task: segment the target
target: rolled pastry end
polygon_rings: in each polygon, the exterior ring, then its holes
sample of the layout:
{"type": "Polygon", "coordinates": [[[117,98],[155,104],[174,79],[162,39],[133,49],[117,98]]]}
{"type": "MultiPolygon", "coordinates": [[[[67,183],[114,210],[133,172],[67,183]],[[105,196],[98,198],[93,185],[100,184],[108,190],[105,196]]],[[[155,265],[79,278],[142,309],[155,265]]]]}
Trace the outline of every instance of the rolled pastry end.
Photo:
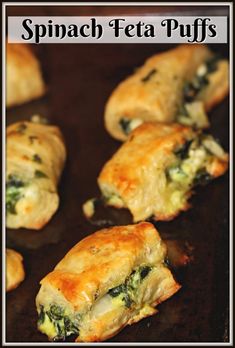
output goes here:
{"type": "Polygon", "coordinates": [[[30,229],[39,230],[45,225],[46,225],[51,218],[57,210],[59,205],[59,197],[57,193],[39,189],[36,185],[32,185],[25,188],[21,192],[21,197],[16,203],[14,207],[14,211],[9,211],[7,214],[7,227],[14,229],[23,227],[30,229]]]}

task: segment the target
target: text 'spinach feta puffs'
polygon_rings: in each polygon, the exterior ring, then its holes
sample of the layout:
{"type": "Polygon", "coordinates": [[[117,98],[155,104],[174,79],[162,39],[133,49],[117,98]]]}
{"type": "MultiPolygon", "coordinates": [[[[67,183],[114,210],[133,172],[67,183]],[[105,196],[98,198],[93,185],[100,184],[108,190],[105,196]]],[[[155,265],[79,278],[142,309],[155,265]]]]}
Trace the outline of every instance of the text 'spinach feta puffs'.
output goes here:
{"type": "Polygon", "coordinates": [[[39,315],[38,324],[39,330],[47,335],[50,340],[60,340],[74,333],[77,342],[84,342],[103,341],[113,336],[123,328],[157,312],[156,306],[170,297],[179,290],[180,286],[174,279],[164,260],[166,256],[166,246],[161,240],[158,233],[152,224],[144,222],[136,225],[121,226],[103,229],[87,237],[74,246],[57,265],[54,270],[41,280],[41,287],[36,299],[37,310],[39,315]]]}
{"type": "Polygon", "coordinates": [[[7,43],[6,48],[6,106],[9,107],[27,102],[40,97],[45,94],[46,88],[43,79],[41,70],[40,63],[34,54],[29,45],[23,44],[11,44],[7,43]]]}
{"type": "Polygon", "coordinates": [[[6,223],[8,228],[18,228],[23,227],[37,230],[43,227],[50,219],[57,209],[59,204],[59,197],[57,191],[57,187],[60,176],[63,169],[66,156],[66,151],[64,141],[61,133],[58,127],[54,126],[25,121],[21,121],[13,124],[7,127],[6,136],[7,134],[6,145],[6,167],[7,171],[6,176],[6,223]]]}
{"type": "Polygon", "coordinates": [[[205,128],[209,126],[209,122],[206,114],[214,105],[218,103],[227,95],[229,87],[229,67],[227,59],[220,59],[214,54],[205,45],[179,45],[178,47],[155,55],[151,57],[132,75],[118,85],[114,90],[108,100],[105,109],[105,126],[108,132],[115,138],[119,140],[126,140],[129,133],[135,128],[144,122],[151,121],[162,122],[166,123],[177,122],[182,124],[199,128],[205,128]]]}
{"type": "Polygon", "coordinates": [[[104,166],[98,178],[98,183],[106,204],[114,206],[118,208],[128,208],[132,214],[135,222],[143,220],[152,217],[156,220],[169,220],[173,218],[183,210],[189,209],[188,199],[192,193],[192,189],[195,185],[205,183],[225,173],[228,166],[228,156],[214,139],[209,135],[204,135],[197,131],[179,124],[145,123],[140,126],[133,131],[127,140],[104,166]]]}
{"type": "Polygon", "coordinates": [[[23,258],[21,254],[12,249],[6,249],[6,291],[10,291],[16,288],[23,281],[25,277],[25,273],[23,263],[23,258]]]}

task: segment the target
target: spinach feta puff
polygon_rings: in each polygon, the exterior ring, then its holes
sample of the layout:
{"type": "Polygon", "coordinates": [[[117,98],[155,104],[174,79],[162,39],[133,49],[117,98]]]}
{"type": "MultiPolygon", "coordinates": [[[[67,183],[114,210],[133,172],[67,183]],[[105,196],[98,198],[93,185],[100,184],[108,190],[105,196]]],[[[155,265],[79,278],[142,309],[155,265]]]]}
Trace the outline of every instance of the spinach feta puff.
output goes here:
{"type": "Polygon", "coordinates": [[[12,228],[18,228],[23,227],[36,230],[42,228],[50,219],[57,209],[59,204],[59,197],[57,191],[57,185],[65,162],[66,152],[64,142],[60,131],[58,127],[23,121],[11,125],[7,127],[6,154],[6,201],[7,227],[12,228]]]}
{"type": "Polygon", "coordinates": [[[164,262],[166,255],[166,248],[158,233],[152,224],[144,222],[136,225],[121,226],[103,229],[87,237],[74,246],[57,265],[54,270],[42,279],[40,290],[36,298],[36,304],[39,317],[38,322],[38,329],[47,335],[50,340],[61,340],[74,333],[77,342],[84,342],[103,341],[114,335],[124,327],[139,321],[143,318],[156,313],[156,306],[179,290],[180,286],[175,280],[164,262]]]}
{"type": "Polygon", "coordinates": [[[30,48],[30,46],[25,44],[7,44],[6,49],[6,103],[7,107],[9,107],[27,102],[40,97],[44,95],[46,90],[42,75],[40,64],[38,60],[30,48]]]}
{"type": "Polygon", "coordinates": [[[18,287],[21,282],[23,281],[25,277],[25,273],[23,263],[23,258],[21,254],[12,249],[6,249],[6,291],[10,291],[18,287]]]}
{"type": "Polygon", "coordinates": [[[108,100],[105,109],[105,125],[108,132],[115,138],[124,141],[131,131],[142,123],[147,121],[166,122],[164,123],[178,122],[190,126],[194,126],[198,128],[205,128],[209,126],[209,122],[206,113],[208,111],[225,97],[228,92],[228,61],[224,59],[218,59],[205,45],[181,45],[171,50],[154,55],[147,60],[144,65],[135,71],[135,73],[119,84],[115,89],[108,100]]]}
{"type": "Polygon", "coordinates": [[[114,206],[118,208],[125,208],[129,209],[133,216],[134,222],[140,221],[152,217],[156,220],[169,220],[173,218],[183,210],[187,210],[189,206],[188,201],[194,186],[201,183],[205,183],[225,173],[228,166],[228,156],[214,139],[209,135],[205,135],[188,127],[178,124],[149,123],[148,122],[141,125],[132,132],[127,140],[104,166],[98,178],[98,183],[106,204],[114,206]]]}

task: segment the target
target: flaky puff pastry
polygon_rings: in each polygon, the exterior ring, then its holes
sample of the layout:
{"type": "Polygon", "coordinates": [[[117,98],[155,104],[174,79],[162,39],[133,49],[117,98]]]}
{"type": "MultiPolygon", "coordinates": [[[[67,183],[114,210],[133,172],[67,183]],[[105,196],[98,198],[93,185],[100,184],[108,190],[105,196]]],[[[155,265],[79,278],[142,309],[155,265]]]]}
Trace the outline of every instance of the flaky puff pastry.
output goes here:
{"type": "Polygon", "coordinates": [[[66,151],[62,135],[58,127],[24,121],[18,122],[7,127],[6,156],[6,167],[7,171],[6,176],[6,201],[7,227],[12,228],[16,228],[23,227],[37,230],[43,227],[50,219],[57,209],[59,204],[59,197],[57,191],[57,186],[64,164],[66,155],[66,151]]]}
{"type": "Polygon", "coordinates": [[[39,61],[34,54],[29,46],[25,44],[11,44],[7,43],[6,48],[6,106],[9,107],[27,102],[40,97],[45,94],[45,85],[43,79],[39,61]]]}
{"type": "Polygon", "coordinates": [[[25,277],[25,273],[23,263],[23,258],[21,254],[12,249],[6,249],[6,291],[9,291],[14,289],[23,281],[25,277]]]}
{"type": "MultiPolygon", "coordinates": [[[[136,70],[134,74],[130,76],[118,85],[114,90],[108,100],[105,109],[105,126],[108,132],[115,138],[122,141],[127,139],[127,134],[122,130],[121,120],[137,120],[137,122],[155,121],[169,123],[177,120],[177,116],[181,113],[181,109],[184,105],[184,88],[187,82],[192,81],[199,67],[213,57],[212,53],[205,45],[179,45],[178,47],[162,53],[157,54],[149,58],[142,67],[136,70]]],[[[222,100],[228,92],[229,85],[228,78],[228,61],[223,59],[219,61],[215,71],[212,71],[208,76],[208,84],[204,83],[202,90],[196,97],[194,101],[201,101],[202,105],[196,105],[195,116],[197,125],[197,113],[203,113],[210,110],[214,105],[222,100]]],[[[210,126],[205,114],[202,126],[198,120],[198,129],[210,126]]],[[[201,83],[202,77],[199,77],[201,83]]]]}
{"type": "Polygon", "coordinates": [[[145,317],[156,313],[156,306],[174,294],[180,287],[163,261],[166,256],[166,247],[153,225],[149,223],[141,223],[136,225],[121,226],[103,229],[87,237],[74,246],[59,263],[52,272],[47,275],[41,282],[41,287],[36,299],[37,310],[39,314],[39,330],[48,335],[49,339],[58,339],[65,338],[71,331],[77,335],[76,342],[84,342],[103,341],[114,335],[124,327],[140,320],[145,317]],[[137,273],[140,268],[142,273],[137,273]]]}
{"type": "Polygon", "coordinates": [[[128,139],[104,166],[98,178],[98,184],[105,200],[106,204],[114,206],[118,208],[128,208],[132,214],[135,222],[143,220],[152,217],[156,220],[169,220],[175,217],[180,211],[189,209],[188,199],[192,192],[192,188],[201,181],[208,181],[225,173],[228,166],[228,156],[212,137],[201,134],[191,128],[176,124],[150,123],[145,123],[138,127],[130,134],[128,139]]]}

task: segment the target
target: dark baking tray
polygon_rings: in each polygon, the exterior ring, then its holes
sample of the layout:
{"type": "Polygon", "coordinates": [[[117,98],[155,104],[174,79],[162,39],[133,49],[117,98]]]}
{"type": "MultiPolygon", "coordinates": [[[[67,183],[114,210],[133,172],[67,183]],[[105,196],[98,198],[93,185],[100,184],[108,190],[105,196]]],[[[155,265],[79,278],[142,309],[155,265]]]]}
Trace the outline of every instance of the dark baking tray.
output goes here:
{"type": "MultiPolygon", "coordinates": [[[[7,245],[23,253],[26,272],[26,279],[18,288],[6,295],[6,342],[47,342],[47,337],[36,330],[37,314],[35,308],[35,298],[39,288],[39,282],[57,263],[74,244],[99,228],[85,220],[82,213],[82,205],[85,200],[98,194],[96,178],[103,165],[121,144],[111,138],[104,128],[103,120],[104,106],[110,93],[119,82],[144,62],[146,58],[156,53],[174,47],[170,45],[128,44],[88,45],[50,44],[37,46],[36,50],[41,60],[48,87],[48,95],[42,99],[7,110],[7,124],[20,120],[29,119],[32,114],[40,113],[61,128],[65,138],[68,156],[59,188],[61,200],[59,210],[45,228],[40,231],[32,231],[23,229],[6,231],[7,245]]],[[[183,288],[174,296],[160,305],[158,314],[126,328],[108,342],[229,342],[229,173],[206,186],[198,189],[191,200],[193,208],[170,222],[155,223],[163,238],[171,241],[190,254],[190,261],[185,267],[176,267],[172,270],[183,288]]],[[[211,127],[210,131],[219,140],[227,151],[229,147],[229,104],[227,98],[210,113],[211,127]]],[[[106,212],[106,219],[117,224],[123,224],[131,222],[127,213],[110,210],[106,212]]],[[[40,15],[63,14],[61,7],[54,12],[48,8],[40,8],[40,15]]],[[[224,56],[228,55],[228,45],[210,46],[224,56]]],[[[22,14],[22,9],[13,8],[9,13],[22,14]]],[[[35,9],[26,8],[28,14],[35,13],[35,9]]]]}

